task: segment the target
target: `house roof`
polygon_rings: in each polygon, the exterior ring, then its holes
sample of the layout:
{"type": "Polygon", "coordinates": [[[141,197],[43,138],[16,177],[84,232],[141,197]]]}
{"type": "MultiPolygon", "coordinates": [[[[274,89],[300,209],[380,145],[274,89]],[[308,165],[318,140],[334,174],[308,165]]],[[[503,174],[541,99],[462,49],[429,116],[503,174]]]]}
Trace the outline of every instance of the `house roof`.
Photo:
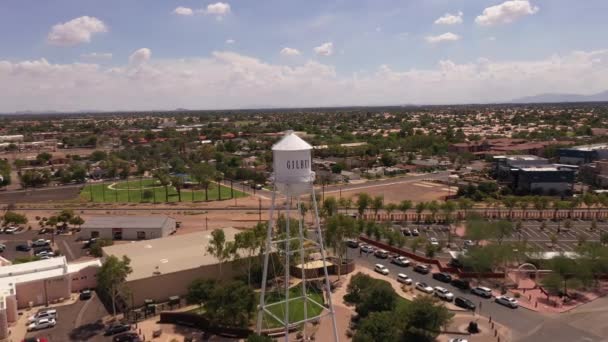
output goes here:
{"type": "MultiPolygon", "coordinates": [[[[107,256],[113,255],[119,258],[126,255],[131,261],[131,265],[133,272],[127,277],[127,281],[132,281],[152,277],[156,275],[172,273],[217,264],[218,259],[206,252],[210,240],[212,239],[211,231],[204,231],[155,239],[103,247],[104,255],[107,256]]],[[[226,241],[233,241],[239,230],[232,228],[223,228],[226,237],[226,241]]]]}
{"type": "Polygon", "coordinates": [[[174,221],[174,219],[164,215],[157,215],[153,216],[92,216],[86,219],[84,224],[80,227],[83,229],[91,229],[114,228],[132,229],[161,228],[170,220],[174,221]]]}

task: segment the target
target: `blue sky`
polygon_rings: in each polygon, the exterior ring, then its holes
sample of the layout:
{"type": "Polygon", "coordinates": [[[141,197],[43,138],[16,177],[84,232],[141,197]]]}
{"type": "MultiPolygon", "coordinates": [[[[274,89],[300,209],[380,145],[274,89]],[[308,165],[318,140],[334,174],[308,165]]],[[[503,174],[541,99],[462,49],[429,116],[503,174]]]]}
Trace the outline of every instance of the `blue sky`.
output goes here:
{"type": "Polygon", "coordinates": [[[605,35],[608,30],[608,0],[567,0],[369,0],[306,0],[234,0],[210,1],[176,0],[55,0],[8,0],[0,2],[0,83],[10,80],[14,93],[0,97],[0,111],[53,109],[62,110],[95,109],[169,109],[178,107],[216,108],[272,105],[276,106],[425,103],[453,103],[505,101],[511,98],[545,92],[565,92],[588,93],[608,89],[605,76],[608,44],[605,35]],[[441,24],[434,21],[449,13],[456,23],[441,24]],[[529,78],[513,79],[512,70],[520,71],[529,78]],[[424,90],[438,90],[432,97],[424,90]],[[574,80],[577,73],[587,81],[574,80]],[[459,90],[458,82],[469,88],[459,90]],[[289,47],[291,54],[280,53],[289,47]],[[177,7],[187,10],[176,14],[177,7]]]}

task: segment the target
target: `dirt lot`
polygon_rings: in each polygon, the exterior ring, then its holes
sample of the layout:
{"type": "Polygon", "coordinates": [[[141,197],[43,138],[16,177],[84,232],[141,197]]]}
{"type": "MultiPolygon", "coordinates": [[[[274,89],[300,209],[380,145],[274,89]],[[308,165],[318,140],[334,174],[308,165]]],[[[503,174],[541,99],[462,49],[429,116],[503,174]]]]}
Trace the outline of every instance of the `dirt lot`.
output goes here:
{"type": "MultiPolygon", "coordinates": [[[[432,182],[422,181],[397,181],[393,183],[370,185],[361,184],[361,186],[346,190],[341,191],[341,196],[349,198],[354,197],[361,192],[365,192],[372,196],[383,196],[385,203],[398,203],[403,200],[410,200],[416,202],[438,200],[442,199],[449,194],[447,185],[432,182]]],[[[325,196],[329,195],[337,197],[340,195],[340,190],[326,191],[325,196]]],[[[456,190],[455,187],[450,188],[453,194],[456,190]]]]}

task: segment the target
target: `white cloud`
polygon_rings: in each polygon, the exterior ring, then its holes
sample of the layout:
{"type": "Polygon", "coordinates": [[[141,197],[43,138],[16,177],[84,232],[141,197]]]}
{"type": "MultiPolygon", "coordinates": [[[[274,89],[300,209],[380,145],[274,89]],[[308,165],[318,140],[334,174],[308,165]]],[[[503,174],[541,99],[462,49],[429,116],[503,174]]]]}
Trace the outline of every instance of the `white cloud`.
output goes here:
{"type": "Polygon", "coordinates": [[[428,36],[425,38],[427,42],[434,44],[434,43],[438,43],[450,41],[456,41],[461,39],[462,38],[458,35],[451,32],[447,32],[440,35],[432,36],[428,36]]]}
{"type": "Polygon", "coordinates": [[[489,26],[512,23],[518,19],[527,15],[533,15],[539,11],[539,7],[533,5],[527,0],[510,0],[512,1],[507,1],[501,4],[485,8],[482,14],[476,17],[475,22],[480,25],[485,26],[489,26]]]}
{"type": "Polygon", "coordinates": [[[174,14],[186,16],[191,16],[195,13],[194,12],[191,8],[179,6],[180,7],[175,8],[173,12],[174,14]]]}
{"type": "Polygon", "coordinates": [[[233,39],[228,39],[224,42],[227,44],[234,44],[236,41],[233,39]]]}
{"type": "Polygon", "coordinates": [[[206,8],[201,11],[204,13],[210,15],[216,15],[217,20],[220,20],[231,12],[231,7],[228,3],[218,2],[213,4],[209,4],[206,8]]]}
{"type": "Polygon", "coordinates": [[[491,36],[487,38],[489,41],[496,41],[496,37],[492,36],[491,36]]]}
{"type": "Polygon", "coordinates": [[[441,17],[437,19],[434,23],[437,24],[449,25],[460,24],[463,22],[463,13],[464,12],[460,11],[457,14],[453,14],[447,13],[441,17]]]}
{"type": "Polygon", "coordinates": [[[129,58],[129,63],[134,66],[138,66],[141,65],[150,60],[151,56],[151,50],[147,48],[141,48],[132,53],[129,58]]]}
{"type": "Polygon", "coordinates": [[[81,58],[93,60],[105,60],[112,59],[113,55],[112,53],[105,53],[91,52],[93,53],[81,54],[80,56],[81,58]]]}
{"type": "Polygon", "coordinates": [[[72,46],[90,42],[93,34],[109,31],[104,22],[95,17],[83,16],[82,17],[76,18],[64,23],[60,23],[53,26],[47,37],[47,42],[50,44],[60,46],[72,46]]]}
{"type": "Polygon", "coordinates": [[[300,52],[300,51],[294,48],[284,47],[280,52],[281,55],[286,56],[294,56],[302,54],[300,52]]]}
{"type": "Polygon", "coordinates": [[[333,43],[331,42],[326,42],[319,46],[315,47],[313,49],[316,54],[322,56],[329,56],[333,54],[333,43]]]}
{"type": "Polygon", "coordinates": [[[111,110],[145,110],[183,108],[202,109],[225,108],[245,108],[257,106],[291,106],[380,105],[405,103],[430,104],[498,102],[535,94],[548,93],[568,93],[591,94],[608,89],[608,49],[591,51],[578,51],[532,60],[493,60],[481,58],[465,63],[443,60],[428,68],[397,70],[385,65],[378,67],[375,71],[338,75],[333,66],[312,61],[294,66],[267,63],[259,59],[230,52],[216,52],[204,58],[182,59],[150,59],[147,53],[140,53],[147,62],[139,65],[105,66],[89,63],[55,64],[44,59],[17,61],[0,61],[0,87],[3,91],[0,112],[23,110],[77,110],[88,109],[111,110]]]}

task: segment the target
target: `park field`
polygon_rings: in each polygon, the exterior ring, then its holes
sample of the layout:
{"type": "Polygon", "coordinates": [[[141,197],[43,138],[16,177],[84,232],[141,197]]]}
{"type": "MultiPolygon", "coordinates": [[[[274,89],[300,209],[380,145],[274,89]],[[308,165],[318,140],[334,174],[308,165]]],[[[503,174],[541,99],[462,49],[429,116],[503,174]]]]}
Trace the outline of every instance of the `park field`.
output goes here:
{"type": "MultiPolygon", "coordinates": [[[[88,184],[83,188],[79,195],[81,199],[85,201],[105,203],[155,203],[180,202],[180,199],[177,190],[171,185],[168,186],[168,192],[154,179],[134,180],[88,184]]],[[[198,190],[182,189],[181,194],[181,202],[212,201],[231,199],[235,197],[240,198],[248,195],[244,192],[221,185],[218,187],[218,183],[212,183],[209,187],[206,195],[204,190],[198,190]]]]}

